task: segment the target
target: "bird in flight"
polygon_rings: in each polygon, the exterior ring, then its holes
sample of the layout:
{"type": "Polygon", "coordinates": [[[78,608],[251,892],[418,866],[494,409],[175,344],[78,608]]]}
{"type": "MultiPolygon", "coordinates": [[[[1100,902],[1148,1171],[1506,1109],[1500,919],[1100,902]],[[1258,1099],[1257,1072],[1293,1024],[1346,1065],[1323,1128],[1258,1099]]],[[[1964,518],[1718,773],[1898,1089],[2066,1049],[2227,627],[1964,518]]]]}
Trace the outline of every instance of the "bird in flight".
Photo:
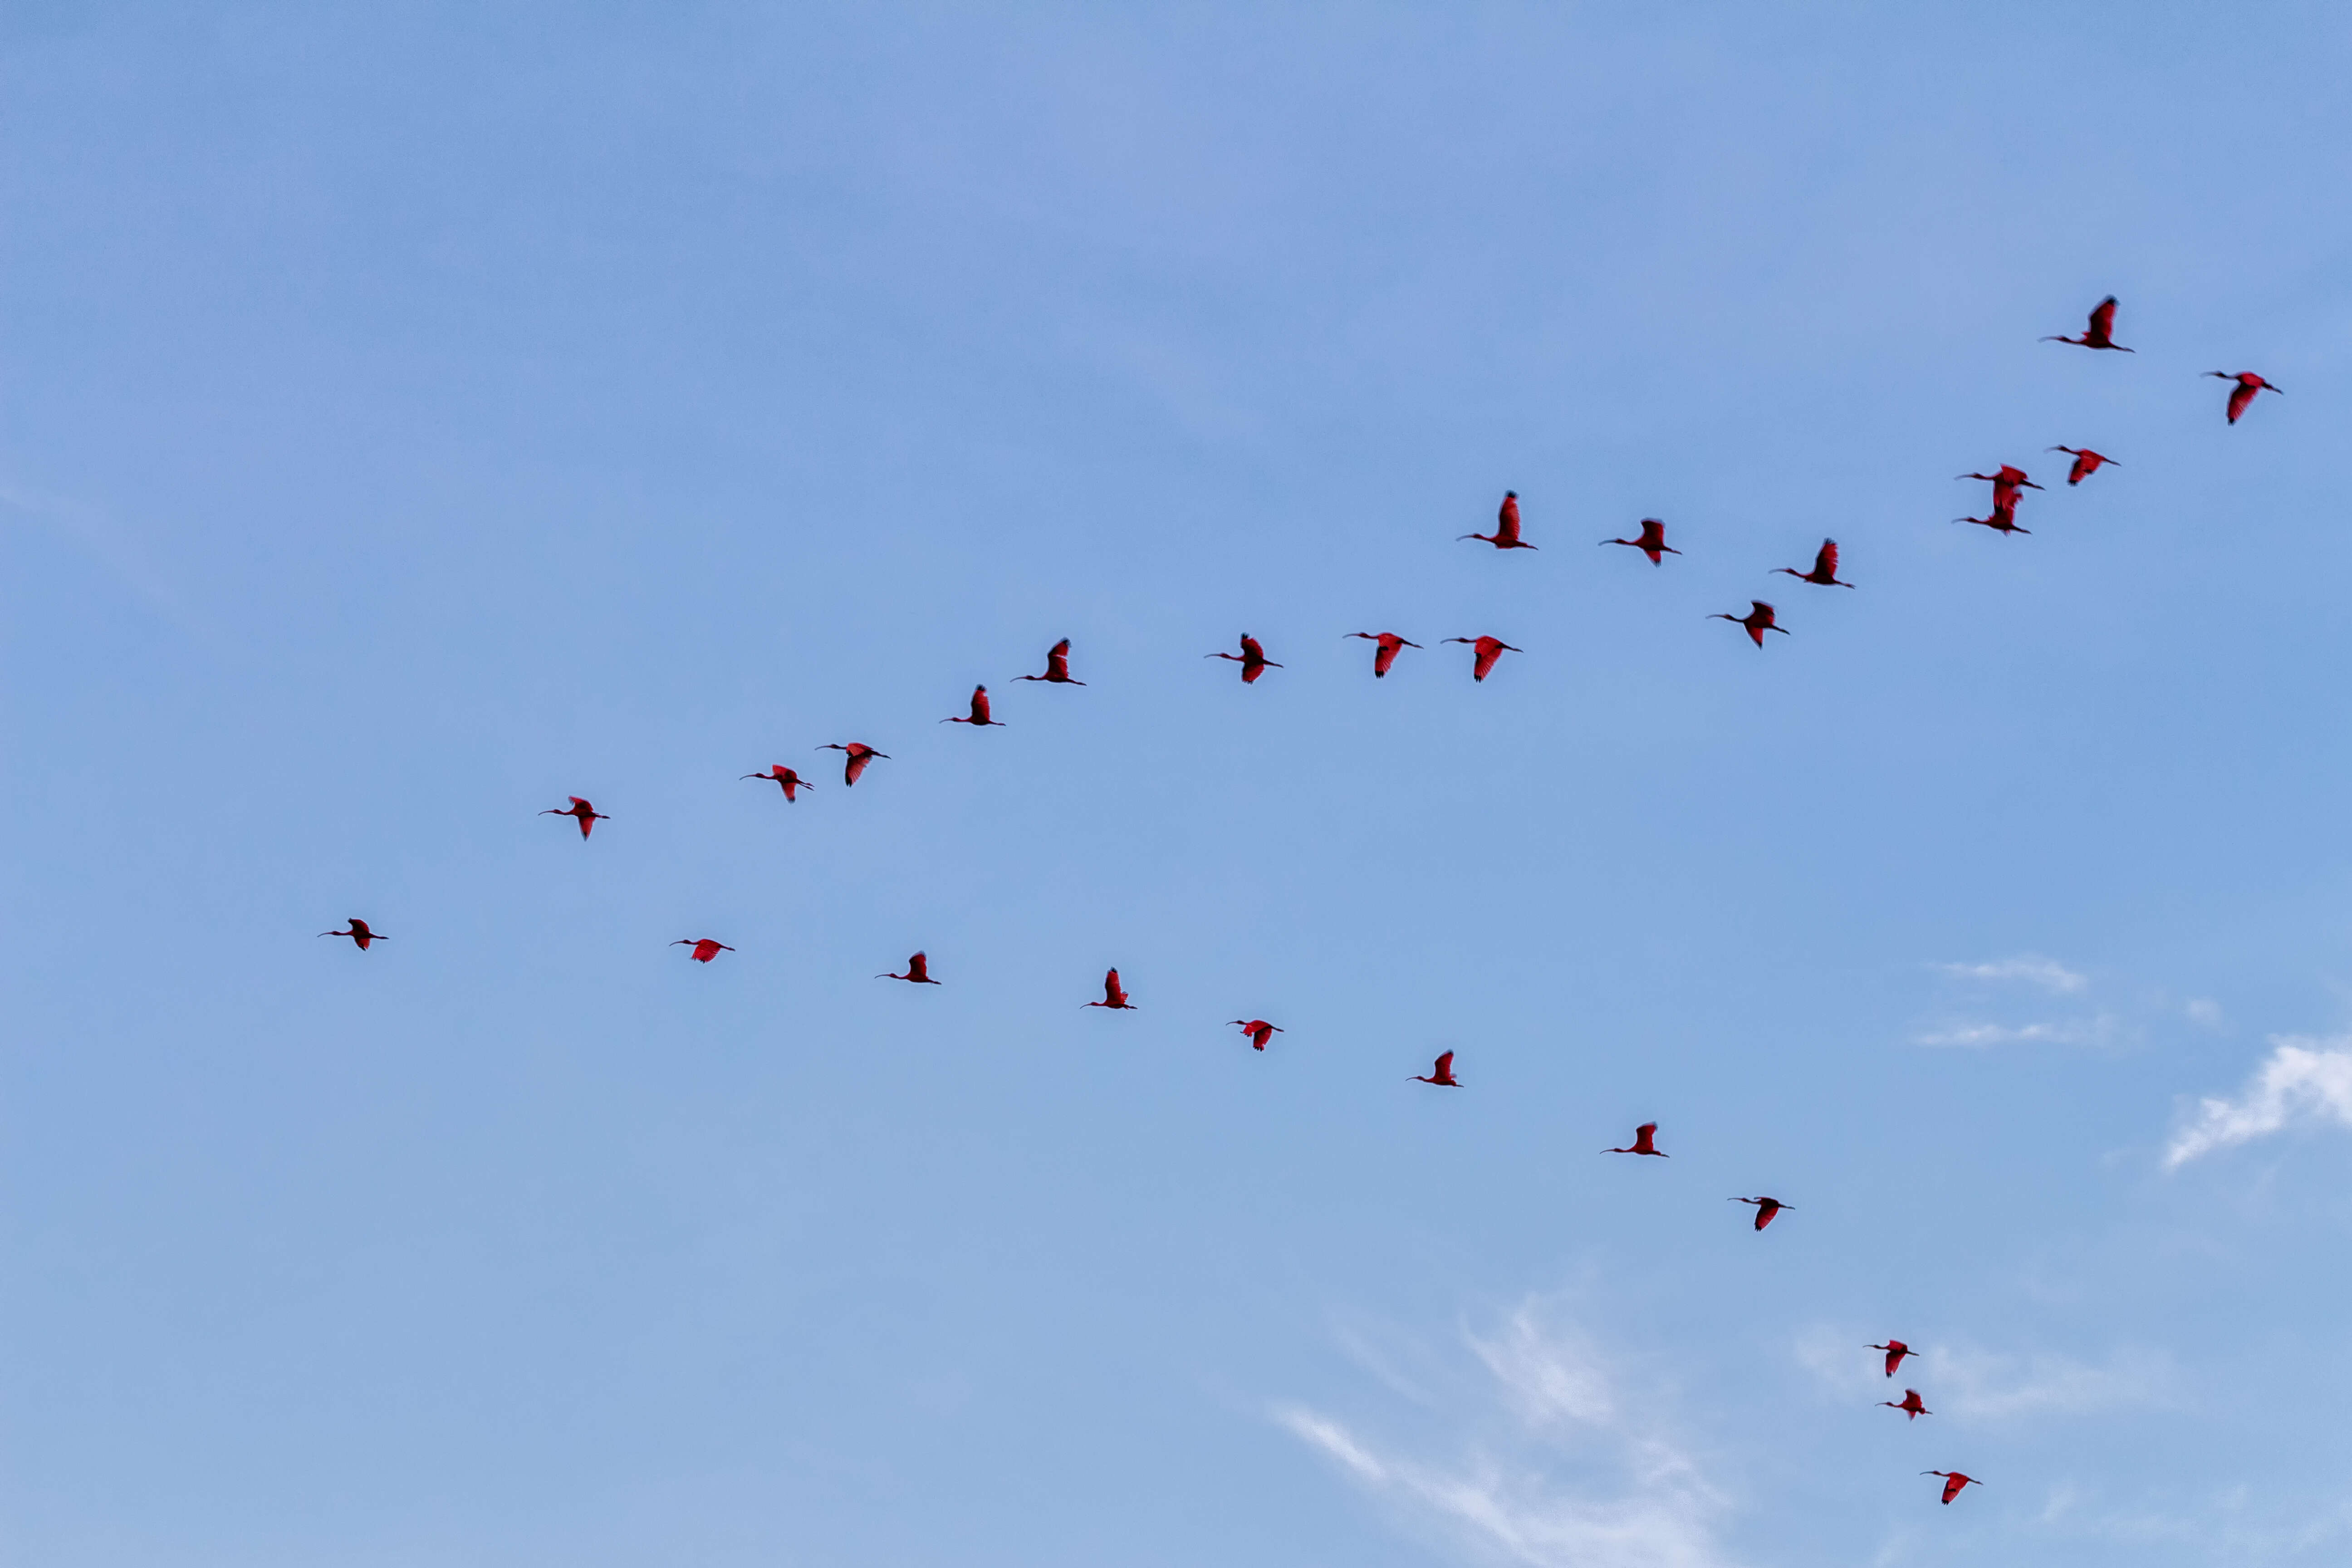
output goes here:
{"type": "Polygon", "coordinates": [[[1873,1344],[1865,1347],[1885,1352],[1885,1373],[1889,1379],[1895,1374],[1905,1357],[1916,1357],[1917,1353],[1910,1349],[1903,1341],[1891,1339],[1883,1344],[1873,1344]]]}
{"type": "Polygon", "coordinates": [[[2235,385],[2230,395],[2227,406],[2228,424],[2234,425],[2259,392],[2265,390],[2283,395],[2282,390],[2254,373],[2226,373],[2216,371],[2204,374],[2234,382],[2235,385]]]}
{"type": "Polygon", "coordinates": [[[2115,296],[2107,296],[2090,313],[2085,331],[2079,338],[2059,335],[2046,336],[2039,341],[2053,341],[2095,349],[2136,352],[2112,342],[2112,331],[2117,301],[2115,296]]]}
{"type": "Polygon", "coordinates": [[[740,776],[747,779],[778,783],[787,802],[796,800],[797,792],[801,789],[814,787],[809,782],[800,777],[794,770],[782,763],[774,763],[769,772],[740,776]]]}
{"type": "Polygon", "coordinates": [[[1751,601],[1751,610],[1746,616],[1737,616],[1725,613],[1716,613],[1704,618],[1722,618],[1744,627],[1757,647],[1762,647],[1764,631],[1775,631],[1788,636],[1786,629],[1777,626],[1774,605],[1761,601],[1751,601]]]}
{"type": "Polygon", "coordinates": [[[2066,481],[2071,488],[2094,474],[2100,467],[2116,461],[2091,449],[2056,446],[2048,450],[2067,453],[2075,458],[2066,481]]]}
{"type": "Polygon", "coordinates": [[[711,939],[680,939],[669,945],[688,945],[692,950],[688,956],[696,962],[707,964],[714,959],[719,952],[734,952],[733,948],[711,939]]]}
{"type": "Polygon", "coordinates": [[[381,933],[373,931],[367,921],[356,917],[347,919],[348,930],[317,933],[320,936],[347,937],[354,941],[356,947],[363,951],[369,947],[372,942],[390,939],[381,933]]]}
{"type": "Polygon", "coordinates": [[[1520,537],[1521,521],[1516,490],[1507,492],[1499,508],[1496,531],[1493,535],[1472,533],[1457,537],[1462,540],[1476,540],[1492,543],[1498,550],[1538,547],[1526,543],[1520,537]]]}
{"type": "Polygon", "coordinates": [[[855,785],[871,760],[877,758],[888,760],[888,754],[880,752],[862,742],[828,743],[819,748],[841,751],[845,752],[844,782],[845,786],[855,785]]]}
{"type": "Polygon", "coordinates": [[[593,820],[610,820],[608,816],[595,812],[588,800],[576,796],[570,796],[571,805],[567,808],[551,808],[538,814],[567,816],[577,820],[581,837],[584,840],[590,836],[593,820]]]}
{"type": "Polygon", "coordinates": [[[1949,1472],[1939,1470],[1927,1470],[1920,1473],[1946,1478],[1940,1500],[1943,1504],[1948,1505],[1969,1484],[1983,1485],[1980,1481],[1961,1472],[1949,1472]]]}
{"type": "Polygon", "coordinates": [[[1132,1005],[1128,994],[1123,990],[1118,972],[1115,967],[1107,972],[1104,984],[1105,995],[1103,1000],[1081,1005],[1089,1007],[1103,1007],[1114,1010],[1132,1010],[1132,1005]]]}
{"type": "Polygon", "coordinates": [[[1397,634],[1386,632],[1377,634],[1360,632],[1343,635],[1343,639],[1357,638],[1375,641],[1374,675],[1378,678],[1384,678],[1391,668],[1399,650],[1405,647],[1420,648],[1421,645],[1412,643],[1397,634]]]}
{"type": "Polygon", "coordinates": [[[2019,500],[2021,488],[2043,489],[2031,479],[2024,471],[2011,465],[2003,464],[1993,475],[1972,473],[1955,476],[1958,479],[1988,480],[1994,484],[1993,507],[1996,511],[2006,510],[2013,511],[2019,500]]]}
{"type": "Polygon", "coordinates": [[[923,952],[916,952],[908,960],[908,971],[904,973],[884,973],[874,976],[879,978],[889,978],[917,984],[941,984],[929,976],[927,954],[923,952]]]}
{"type": "Polygon", "coordinates": [[[1228,660],[1242,664],[1241,678],[1244,683],[1254,683],[1266,668],[1285,668],[1281,664],[1266,659],[1261,645],[1250,634],[1243,633],[1238,643],[1242,651],[1238,654],[1217,652],[1203,657],[1228,660]]]}
{"type": "Polygon", "coordinates": [[[1752,1226],[1756,1231],[1762,1232],[1783,1209],[1791,1207],[1772,1197],[1759,1196],[1756,1197],[1736,1197],[1729,1200],[1755,1205],[1757,1210],[1752,1226]]]}
{"type": "Polygon", "coordinates": [[[1477,637],[1452,637],[1443,640],[1447,643],[1458,643],[1473,646],[1475,651],[1474,681],[1483,682],[1494,667],[1503,651],[1524,651],[1490,636],[1481,636],[1477,637]]]}
{"type": "Polygon", "coordinates": [[[1903,1399],[1899,1402],[1886,1401],[1877,1402],[1884,1407],[1895,1408],[1906,1413],[1907,1420],[1915,1420],[1918,1415],[1934,1414],[1925,1407],[1920,1394],[1916,1390],[1906,1389],[1903,1399]]]}
{"type": "Polygon", "coordinates": [[[2003,534],[2031,534],[2032,531],[2023,529],[2014,522],[2015,510],[2013,503],[2007,507],[1996,505],[1990,516],[1983,518],[1964,517],[1951,521],[1985,526],[2003,534]]]}
{"type": "Polygon", "coordinates": [[[1046,670],[1041,675],[1025,675],[1015,677],[1016,680],[1037,681],[1059,684],[1074,684],[1083,686],[1088,683],[1073,679],[1069,673],[1068,665],[1071,638],[1064,637],[1055,644],[1046,655],[1046,670]]]}
{"type": "Polygon", "coordinates": [[[1825,539],[1817,552],[1815,560],[1809,573],[1791,568],[1772,569],[1773,573],[1789,574],[1801,581],[1820,585],[1839,585],[1853,588],[1853,584],[1839,580],[1835,575],[1839,563],[1839,547],[1834,540],[1825,539]]]}
{"type": "Polygon", "coordinates": [[[1600,543],[1633,547],[1643,551],[1654,565],[1662,564],[1662,553],[1683,553],[1664,542],[1664,525],[1663,521],[1654,518],[1642,520],[1640,536],[1634,539],[1606,539],[1600,543]]]}
{"type": "Polygon", "coordinates": [[[992,720],[990,701],[985,685],[976,685],[971,697],[969,717],[950,717],[940,721],[966,723],[977,727],[1005,727],[1003,723],[992,720]]]}
{"type": "Polygon", "coordinates": [[[1261,1051],[1265,1050],[1272,1033],[1286,1032],[1282,1028],[1261,1019],[1243,1020],[1231,1020],[1232,1025],[1240,1028],[1250,1040],[1255,1049],[1261,1051]]]}
{"type": "Polygon", "coordinates": [[[1439,1055],[1434,1061],[1432,1073],[1428,1075],[1412,1075],[1412,1080],[1444,1087],[1463,1087],[1454,1076],[1453,1067],[1455,1052],[1449,1050],[1439,1055]]]}
{"type": "Polygon", "coordinates": [[[1647,1122],[1636,1127],[1633,1143],[1628,1147],[1608,1149],[1602,1152],[1665,1157],[1671,1157],[1654,1147],[1654,1138],[1659,1125],[1654,1122],[1647,1122]]]}

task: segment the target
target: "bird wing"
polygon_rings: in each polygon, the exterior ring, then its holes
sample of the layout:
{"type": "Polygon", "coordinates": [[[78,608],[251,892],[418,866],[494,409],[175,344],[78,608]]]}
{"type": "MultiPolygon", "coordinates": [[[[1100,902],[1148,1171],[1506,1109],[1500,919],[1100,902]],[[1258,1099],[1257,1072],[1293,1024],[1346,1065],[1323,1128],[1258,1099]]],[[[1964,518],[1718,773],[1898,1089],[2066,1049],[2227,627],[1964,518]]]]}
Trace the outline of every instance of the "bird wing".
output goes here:
{"type": "Polygon", "coordinates": [[[1839,561],[1839,549],[1834,540],[1825,540],[1817,553],[1814,568],[1814,575],[1824,580],[1834,579],[1839,561]]]}
{"type": "Polygon", "coordinates": [[[1434,1075],[1441,1078],[1450,1075],[1455,1054],[1453,1050],[1448,1050],[1436,1058],[1433,1068],[1434,1075]]]}
{"type": "Polygon", "coordinates": [[[1648,550],[1663,547],[1664,538],[1664,525],[1661,520],[1643,520],[1642,526],[1640,547],[1648,550]]]}
{"type": "Polygon", "coordinates": [[[1064,637],[1049,650],[1048,658],[1066,658],[1070,651],[1072,639],[1064,637]]]}
{"type": "Polygon", "coordinates": [[[2090,314],[2088,330],[2091,336],[2103,339],[2111,337],[2114,320],[2117,306],[2117,300],[2112,295],[2101,301],[2090,314]]]}

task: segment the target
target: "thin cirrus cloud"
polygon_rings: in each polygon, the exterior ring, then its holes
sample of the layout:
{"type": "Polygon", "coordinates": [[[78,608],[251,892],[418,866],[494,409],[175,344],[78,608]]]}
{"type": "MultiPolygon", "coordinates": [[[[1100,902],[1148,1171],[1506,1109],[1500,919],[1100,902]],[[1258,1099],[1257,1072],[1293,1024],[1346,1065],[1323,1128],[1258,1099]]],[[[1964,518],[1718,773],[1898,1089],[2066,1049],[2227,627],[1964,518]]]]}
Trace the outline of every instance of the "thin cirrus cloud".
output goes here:
{"type": "Polygon", "coordinates": [[[1924,1046],[1953,1047],[1984,1047],[2010,1044],[2049,1044],[2086,1045],[2105,1043],[2114,1037],[2117,1028],[2114,1018],[2105,1014],[2085,1019],[2011,1026],[1979,1022],[1964,1023],[1913,1036],[1914,1043],[1924,1046]]]}
{"type": "Polygon", "coordinates": [[[2057,993],[2069,994],[2082,991],[2088,984],[2087,977],[2045,957],[2029,954],[1991,962],[1970,963],[1944,963],[1936,966],[1939,971],[1958,978],[1990,983],[2021,983],[2035,985],[2057,993]]]}
{"type": "Polygon", "coordinates": [[[2280,1132],[2294,1126],[2332,1124],[2352,1128],[2352,1036],[2321,1039],[2299,1037],[2273,1037],[2273,1050],[2235,1099],[2204,1097],[2195,1116],[2176,1133],[2166,1152],[2165,1164],[2169,1169],[2208,1153],[2280,1132]]]}
{"type": "MultiPolygon", "coordinates": [[[[2131,1346],[2117,1347],[2100,1362],[2086,1362],[2052,1352],[1993,1352],[1966,1342],[1927,1343],[1923,1338],[1919,1362],[1906,1366],[1906,1376],[1930,1391],[1936,1414],[1956,1421],[1996,1423],[2015,1418],[2084,1415],[2118,1408],[2165,1405],[2176,1397],[2178,1380],[2173,1362],[2160,1351],[2131,1346]]],[[[1897,1385],[1882,1376],[1882,1358],[1865,1346],[1871,1336],[1853,1329],[1816,1324],[1800,1336],[1795,1348],[1798,1362],[1840,1397],[1869,1402],[1894,1396],[1885,1391],[1897,1385]]]]}

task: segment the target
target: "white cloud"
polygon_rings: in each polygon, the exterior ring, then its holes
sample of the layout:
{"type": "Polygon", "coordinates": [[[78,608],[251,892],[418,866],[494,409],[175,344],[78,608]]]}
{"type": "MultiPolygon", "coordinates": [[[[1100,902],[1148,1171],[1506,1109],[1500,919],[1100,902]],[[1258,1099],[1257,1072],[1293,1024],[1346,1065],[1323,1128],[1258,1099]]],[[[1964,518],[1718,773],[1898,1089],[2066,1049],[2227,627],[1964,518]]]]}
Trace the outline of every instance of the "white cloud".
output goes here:
{"type": "Polygon", "coordinates": [[[2208,1152],[2278,1132],[2294,1122],[2330,1122],[2352,1128],[2352,1037],[2325,1040],[2274,1036],[2273,1054],[2257,1070],[2237,1100],[2203,1098],[2197,1117],[2176,1135],[2167,1152],[2165,1163],[2169,1169],[2208,1152]]]}
{"type": "Polygon", "coordinates": [[[2114,1037],[2117,1026],[2113,1016],[2103,1014],[2085,1019],[2036,1022],[2017,1026],[1980,1022],[1961,1023],[1914,1036],[1914,1044],[1934,1047],[1984,1047],[2007,1044],[2102,1044],[2114,1037]]]}
{"type": "Polygon", "coordinates": [[[2192,999],[2185,1005],[2186,1015],[2191,1021],[2208,1028],[2220,1029],[2226,1025],[2226,1016],[2218,1004],[2209,999],[2192,999]]]}
{"type": "Polygon", "coordinates": [[[2088,983],[2086,977],[2050,959],[2035,955],[2021,955],[1999,961],[1973,963],[1942,963],[1936,966],[1945,973],[1961,978],[1985,982],[2015,982],[2034,984],[2054,992],[2070,994],[2083,990],[2088,983]]]}

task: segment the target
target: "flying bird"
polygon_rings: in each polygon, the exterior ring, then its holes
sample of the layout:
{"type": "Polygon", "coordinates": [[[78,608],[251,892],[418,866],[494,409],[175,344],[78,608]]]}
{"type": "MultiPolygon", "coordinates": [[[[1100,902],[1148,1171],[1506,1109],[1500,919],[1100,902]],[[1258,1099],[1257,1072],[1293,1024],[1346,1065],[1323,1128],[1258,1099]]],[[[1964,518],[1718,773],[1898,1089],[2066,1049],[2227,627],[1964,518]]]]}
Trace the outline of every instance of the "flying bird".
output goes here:
{"type": "Polygon", "coordinates": [[[1420,648],[1421,645],[1412,643],[1397,634],[1386,632],[1377,634],[1360,632],[1343,635],[1343,639],[1360,638],[1376,642],[1374,670],[1375,678],[1384,678],[1389,671],[1400,649],[1405,647],[1420,648]]]}
{"type": "Polygon", "coordinates": [[[916,952],[908,960],[908,971],[904,973],[884,973],[874,976],[879,978],[889,978],[917,984],[941,984],[929,976],[927,954],[923,952],[916,952]]]}
{"type": "Polygon", "coordinates": [[[1729,1200],[1755,1205],[1757,1210],[1752,1226],[1756,1231],[1762,1232],[1783,1209],[1791,1207],[1772,1197],[1760,1196],[1757,1197],[1736,1197],[1729,1200]]]}
{"type": "Polygon", "coordinates": [[[787,802],[796,800],[797,792],[801,789],[814,787],[809,782],[800,777],[794,770],[782,763],[774,763],[769,772],[740,776],[741,778],[778,783],[787,802]]]}
{"type": "Polygon", "coordinates": [[[1865,1347],[1885,1352],[1885,1373],[1889,1379],[1895,1374],[1902,1361],[1906,1357],[1916,1357],[1917,1352],[1914,1352],[1902,1341],[1892,1338],[1883,1344],[1873,1344],[1865,1347]]]}
{"type": "Polygon", "coordinates": [[[711,939],[680,939],[669,945],[688,945],[692,950],[688,955],[693,961],[706,964],[712,961],[719,952],[734,952],[733,948],[711,939]]]}
{"type": "Polygon", "coordinates": [[[1431,1075],[1412,1075],[1412,1080],[1444,1087],[1463,1087],[1454,1076],[1453,1067],[1455,1052],[1449,1050],[1436,1057],[1431,1075]]]}
{"type": "Polygon", "coordinates": [[[1538,548],[1523,542],[1520,536],[1521,518],[1516,491],[1507,491],[1498,511],[1496,532],[1492,535],[1473,533],[1457,537],[1462,540],[1476,540],[1492,543],[1498,550],[1523,548],[1538,548]]]}
{"type": "Polygon", "coordinates": [[[1473,646],[1475,650],[1474,680],[1483,682],[1494,667],[1503,651],[1524,651],[1490,636],[1481,636],[1477,637],[1452,637],[1443,640],[1447,643],[1459,643],[1473,646]]]}
{"type": "Polygon", "coordinates": [[[2080,338],[2057,335],[2046,336],[2039,341],[2053,341],[2099,350],[2113,350],[2128,353],[2136,352],[2112,342],[2113,322],[2118,301],[2113,295],[2104,299],[2090,313],[2085,331],[2080,338]]]}
{"type": "Polygon", "coordinates": [[[970,699],[970,717],[950,717],[940,721],[965,723],[978,727],[1006,727],[1000,722],[992,720],[990,701],[985,685],[976,685],[970,699]]]}
{"type": "Polygon", "coordinates": [[[1068,664],[1071,638],[1064,637],[1050,648],[1046,657],[1046,670],[1041,675],[1025,675],[1015,677],[1016,680],[1038,681],[1085,686],[1086,682],[1076,680],[1068,674],[1068,664]]]}
{"type": "Polygon", "coordinates": [[[1751,601],[1751,610],[1746,616],[1737,616],[1725,613],[1716,613],[1704,618],[1723,618],[1745,628],[1753,642],[1760,648],[1764,643],[1763,633],[1769,630],[1789,635],[1785,628],[1777,626],[1774,605],[1761,601],[1751,601]]]}
{"type": "Polygon", "coordinates": [[[1990,516],[1983,518],[1966,517],[1950,520],[1955,522],[1963,522],[1985,526],[2001,533],[2031,534],[2032,531],[2023,529],[2014,522],[2015,510],[2013,503],[2009,507],[1996,506],[1990,516]]]}
{"type": "Polygon", "coordinates": [[[1810,572],[1801,572],[1792,568],[1771,569],[1773,573],[1789,574],[1801,581],[1820,585],[1839,585],[1853,588],[1853,584],[1839,580],[1836,576],[1839,561],[1839,547],[1834,540],[1825,539],[1817,552],[1815,560],[1810,572]]]}
{"type": "Polygon", "coordinates": [[[347,937],[354,941],[356,947],[364,952],[373,942],[390,939],[382,933],[373,931],[367,921],[356,917],[348,917],[348,930],[317,933],[320,936],[347,937]]]}
{"type": "Polygon", "coordinates": [[[1245,633],[1240,638],[1241,654],[1217,652],[1203,657],[1228,660],[1242,664],[1241,678],[1244,683],[1254,683],[1266,668],[1285,668],[1281,664],[1266,659],[1262,647],[1255,638],[1245,633]]]}
{"type": "Polygon", "coordinates": [[[1939,1470],[1927,1470],[1920,1473],[1946,1478],[1940,1500],[1943,1504],[1948,1505],[1961,1491],[1964,1488],[1970,1484],[1982,1485],[1980,1481],[1961,1472],[1949,1472],[1939,1470]]]}
{"type": "Polygon", "coordinates": [[[1250,1040],[1255,1049],[1264,1051],[1269,1042],[1271,1034],[1286,1031],[1262,1019],[1243,1020],[1231,1020],[1232,1025],[1240,1028],[1250,1040]]]}
{"type": "Polygon", "coordinates": [[[1664,1152],[1654,1147],[1658,1123],[1647,1122],[1636,1128],[1633,1143],[1627,1147],[1608,1149],[1602,1152],[1668,1157],[1664,1152]]]}
{"type": "Polygon", "coordinates": [[[1611,539],[1599,542],[1603,544],[1622,545],[1640,549],[1654,565],[1662,563],[1662,553],[1683,553],[1678,550],[1664,543],[1664,524],[1660,519],[1642,519],[1640,536],[1634,539],[1611,539]]]}
{"type": "Polygon", "coordinates": [[[577,820],[581,837],[585,840],[591,834],[593,820],[610,820],[608,816],[595,812],[588,800],[576,796],[569,796],[572,805],[567,808],[551,808],[538,814],[567,816],[577,820]]]}
{"type": "Polygon", "coordinates": [[[879,752],[868,745],[859,742],[828,743],[819,748],[841,751],[845,752],[844,782],[845,786],[854,785],[866,769],[870,761],[877,758],[889,761],[888,754],[879,752]]]}
{"type": "Polygon", "coordinates": [[[1899,1402],[1883,1401],[1878,1403],[1881,1406],[1897,1409],[1906,1413],[1907,1420],[1915,1420],[1918,1415],[1934,1414],[1925,1407],[1920,1394],[1916,1390],[1906,1389],[1903,1399],[1899,1402]]]}
{"type": "Polygon", "coordinates": [[[1130,1010],[1132,1005],[1128,994],[1122,987],[1118,972],[1115,967],[1107,972],[1104,984],[1105,995],[1103,1000],[1081,1005],[1089,1007],[1103,1007],[1115,1010],[1130,1010]]]}
{"type": "Polygon", "coordinates": [[[2067,453],[2075,458],[2066,481],[2071,488],[2094,474],[2101,466],[2116,461],[2091,449],[2055,446],[2047,450],[2067,453]]]}
{"type": "Polygon", "coordinates": [[[2204,374],[2235,382],[2236,385],[2230,395],[2227,406],[2228,424],[2234,425],[2259,391],[2266,390],[2283,395],[2283,390],[2253,373],[2224,373],[2217,371],[2204,374]]]}
{"type": "Polygon", "coordinates": [[[2003,464],[1993,475],[1971,473],[1956,476],[1957,479],[1968,479],[1991,481],[1994,488],[1993,505],[1995,510],[2013,510],[2019,500],[2021,488],[2043,489],[2031,479],[2024,471],[2011,465],[2003,464]]]}

